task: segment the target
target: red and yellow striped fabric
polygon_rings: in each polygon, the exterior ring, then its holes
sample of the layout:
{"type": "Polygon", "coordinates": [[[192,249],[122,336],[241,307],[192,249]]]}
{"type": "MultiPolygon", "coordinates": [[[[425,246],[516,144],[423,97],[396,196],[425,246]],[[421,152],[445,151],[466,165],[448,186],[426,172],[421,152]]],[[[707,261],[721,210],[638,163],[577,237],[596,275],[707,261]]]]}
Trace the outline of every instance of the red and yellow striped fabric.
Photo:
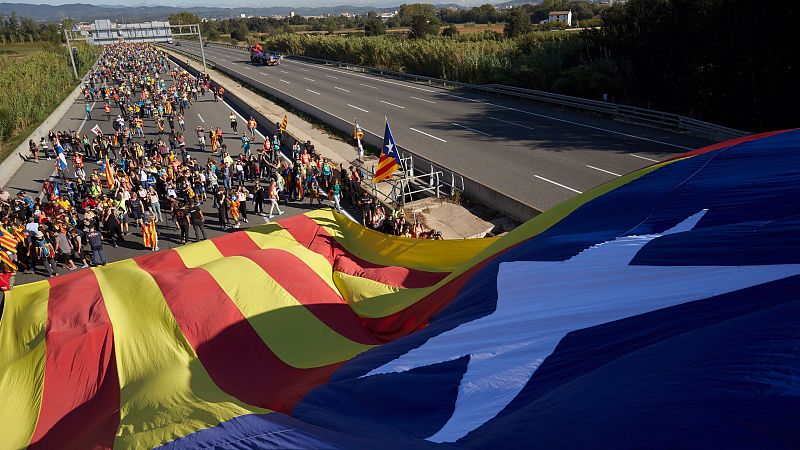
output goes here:
{"type": "Polygon", "coordinates": [[[2,227],[0,227],[0,247],[7,250],[15,252],[17,244],[20,240],[13,234],[2,227]]]}
{"type": "Polygon", "coordinates": [[[157,246],[157,233],[155,221],[151,221],[148,223],[142,225],[143,245],[147,248],[153,248],[157,246]]]}
{"type": "Polygon", "coordinates": [[[452,299],[466,268],[485,258],[487,249],[496,240],[430,241],[393,237],[369,230],[332,211],[322,210],[201,242],[17,287],[7,295],[2,321],[16,326],[0,326],[0,391],[6,396],[0,404],[0,448],[88,448],[92,447],[151,448],[245,414],[278,411],[288,413],[312,389],[324,383],[342,363],[375,346],[408,334],[422,327],[452,299]],[[431,296],[435,291],[453,294],[431,296]]]}

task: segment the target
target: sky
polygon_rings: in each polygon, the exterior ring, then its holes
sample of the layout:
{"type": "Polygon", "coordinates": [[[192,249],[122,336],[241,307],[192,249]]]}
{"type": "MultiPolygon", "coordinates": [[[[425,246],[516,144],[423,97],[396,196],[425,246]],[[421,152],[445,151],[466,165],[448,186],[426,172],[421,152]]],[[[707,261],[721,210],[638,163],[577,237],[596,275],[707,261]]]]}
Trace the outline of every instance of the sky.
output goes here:
{"type": "MultiPolygon", "coordinates": [[[[190,0],[186,1],[178,0],[43,0],[8,0],[8,3],[16,3],[37,4],[58,5],[74,3],[101,5],[136,6],[158,6],[195,7],[199,6],[236,8],[237,7],[261,7],[284,6],[307,7],[344,5],[359,6],[373,6],[377,7],[392,6],[413,1],[411,0],[230,0],[223,2],[216,0],[190,0]]],[[[497,3],[504,0],[489,1],[485,0],[413,0],[437,4],[455,3],[467,6],[488,3],[497,3]]]]}

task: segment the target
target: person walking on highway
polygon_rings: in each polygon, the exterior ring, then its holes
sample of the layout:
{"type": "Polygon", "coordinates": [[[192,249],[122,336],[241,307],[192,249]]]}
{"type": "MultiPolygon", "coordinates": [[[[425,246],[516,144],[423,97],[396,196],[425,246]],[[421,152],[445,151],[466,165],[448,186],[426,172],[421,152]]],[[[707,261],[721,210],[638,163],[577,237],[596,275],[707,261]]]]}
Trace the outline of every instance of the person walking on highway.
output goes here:
{"type": "Polygon", "coordinates": [[[38,163],[39,161],[39,151],[38,147],[35,142],[31,139],[30,141],[29,139],[29,148],[31,153],[34,160],[34,162],[38,163]]]}
{"type": "Polygon", "coordinates": [[[251,116],[249,120],[247,125],[250,135],[251,139],[255,139],[255,133],[257,126],[255,119],[251,116]]]}
{"type": "Polygon", "coordinates": [[[237,133],[237,129],[238,123],[237,118],[234,112],[232,110],[229,116],[230,125],[234,133],[237,133]]]}
{"type": "Polygon", "coordinates": [[[92,256],[91,261],[93,266],[106,265],[107,261],[103,250],[102,233],[99,231],[93,225],[89,227],[89,231],[86,236],[92,251],[92,256]]]}
{"type": "Polygon", "coordinates": [[[103,107],[104,109],[104,111],[107,117],[107,121],[110,121],[111,109],[111,107],[109,103],[107,102],[105,102],[103,107]]]}
{"type": "Polygon", "coordinates": [[[188,213],[190,220],[190,222],[193,228],[196,240],[198,241],[207,239],[204,228],[204,223],[205,219],[202,211],[196,201],[192,201],[189,208],[188,213]]]}
{"type": "Polygon", "coordinates": [[[278,211],[278,215],[281,215],[285,212],[280,209],[278,203],[279,195],[278,190],[277,183],[273,180],[270,184],[268,191],[268,198],[271,204],[270,209],[269,218],[274,218],[273,213],[276,208],[278,211]]]}
{"type": "Polygon", "coordinates": [[[341,186],[340,181],[337,177],[334,182],[333,186],[331,189],[333,200],[334,206],[337,211],[341,211],[340,201],[341,197],[341,186]]]}
{"type": "Polygon", "coordinates": [[[88,120],[92,120],[91,115],[91,105],[87,102],[85,103],[85,107],[86,119],[88,120]]]}

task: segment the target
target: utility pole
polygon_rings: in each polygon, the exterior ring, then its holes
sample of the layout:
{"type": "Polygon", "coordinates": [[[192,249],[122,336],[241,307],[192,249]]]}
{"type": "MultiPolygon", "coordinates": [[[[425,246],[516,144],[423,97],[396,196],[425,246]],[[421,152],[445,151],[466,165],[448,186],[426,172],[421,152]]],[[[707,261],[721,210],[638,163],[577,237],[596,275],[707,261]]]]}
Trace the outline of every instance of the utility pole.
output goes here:
{"type": "Polygon", "coordinates": [[[206,59],[205,58],[204,50],[201,33],[200,30],[200,24],[197,25],[197,32],[200,45],[201,52],[203,65],[204,73],[207,73],[206,59]]]}
{"type": "Polygon", "coordinates": [[[79,79],[72,49],[68,32],[65,28],[64,33],[66,40],[71,61],[73,70],[74,76],[76,80],[79,79]]]}

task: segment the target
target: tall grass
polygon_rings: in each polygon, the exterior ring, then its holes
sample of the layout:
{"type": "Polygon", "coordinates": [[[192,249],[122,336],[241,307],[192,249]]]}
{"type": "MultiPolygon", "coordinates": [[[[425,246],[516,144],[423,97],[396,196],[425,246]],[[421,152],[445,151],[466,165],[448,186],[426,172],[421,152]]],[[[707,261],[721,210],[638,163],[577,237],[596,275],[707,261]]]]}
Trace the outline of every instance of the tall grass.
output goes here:
{"type": "MultiPolygon", "coordinates": [[[[70,59],[65,48],[57,46],[46,46],[22,57],[0,56],[0,112],[0,160],[4,159],[11,150],[25,137],[24,133],[44,120],[64,99],[78,83],[73,77],[70,59]]],[[[76,64],[80,75],[86,72],[98,57],[98,48],[86,45],[77,46],[76,64]]]]}
{"type": "Polygon", "coordinates": [[[405,72],[426,76],[470,83],[512,83],[539,89],[548,89],[560,73],[561,67],[557,62],[571,60],[567,53],[580,53],[581,45],[577,35],[565,33],[535,33],[516,39],[498,39],[495,35],[448,38],[437,37],[415,40],[394,36],[349,37],[332,35],[327,36],[284,34],[266,37],[264,43],[268,48],[299,55],[405,72]]]}

